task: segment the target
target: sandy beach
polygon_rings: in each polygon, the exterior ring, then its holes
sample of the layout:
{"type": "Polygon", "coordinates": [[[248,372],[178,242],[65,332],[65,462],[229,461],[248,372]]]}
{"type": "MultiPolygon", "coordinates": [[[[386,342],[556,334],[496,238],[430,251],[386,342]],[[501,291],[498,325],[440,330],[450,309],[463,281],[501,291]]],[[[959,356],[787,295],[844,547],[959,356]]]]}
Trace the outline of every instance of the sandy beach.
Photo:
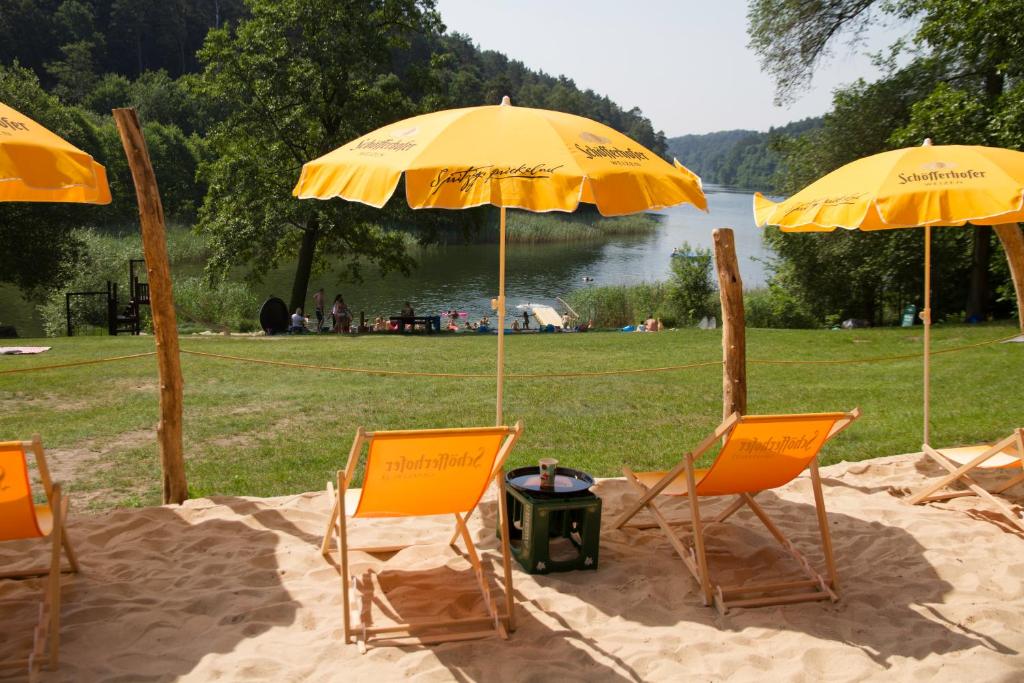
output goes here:
{"type": "MultiPolygon", "coordinates": [[[[513,564],[519,627],[508,642],[492,639],[432,646],[372,647],[366,655],[341,642],[341,588],[336,563],[326,561],[317,551],[329,508],[325,493],[310,493],[269,499],[221,498],[191,500],[183,506],[125,509],[97,515],[73,514],[68,527],[84,570],[64,584],[61,670],[43,673],[43,681],[308,681],[679,680],[684,676],[708,680],[1020,680],[1024,673],[1024,539],[974,498],[960,498],[941,505],[909,507],[901,497],[939,471],[917,453],[825,468],[822,473],[841,582],[842,601],[734,610],[724,617],[700,603],[697,588],[660,531],[611,531],[609,522],[632,494],[623,480],[602,480],[595,489],[604,501],[604,526],[599,571],[530,576],[513,564]]],[[[482,609],[466,559],[453,554],[445,544],[452,525],[447,518],[404,520],[403,524],[359,520],[352,526],[355,543],[365,533],[379,542],[436,540],[386,557],[353,554],[353,573],[375,572],[398,616],[472,613],[482,609]]],[[[710,537],[711,568],[727,580],[795,574],[795,567],[749,512],[741,512],[733,525],[716,527],[710,537]]],[[[791,538],[816,562],[814,512],[807,475],[759,498],[791,538]]],[[[0,582],[0,659],[21,656],[28,647],[39,582],[0,582]]],[[[488,498],[470,524],[488,563],[496,567],[495,504],[488,498]]],[[[22,565],[18,544],[0,545],[0,565],[22,565]]],[[[1019,506],[1022,486],[1008,495],[1019,506]]],[[[18,680],[10,671],[1,680],[18,680]]]]}

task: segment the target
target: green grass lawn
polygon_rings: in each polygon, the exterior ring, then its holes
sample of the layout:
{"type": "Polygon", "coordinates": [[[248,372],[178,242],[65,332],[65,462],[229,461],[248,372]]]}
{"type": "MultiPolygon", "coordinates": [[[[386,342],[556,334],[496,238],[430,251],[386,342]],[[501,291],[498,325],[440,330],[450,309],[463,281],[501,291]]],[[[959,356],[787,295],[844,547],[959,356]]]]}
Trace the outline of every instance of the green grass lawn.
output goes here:
{"type": "MultiPolygon", "coordinates": [[[[278,495],[320,489],[344,461],[357,425],[375,429],[486,425],[494,422],[494,378],[405,378],[265,366],[184,355],[185,402],[184,438],[191,495],[278,495]]],[[[548,456],[600,476],[618,476],[622,462],[643,468],[668,466],[721,419],[721,367],[712,367],[624,376],[506,380],[506,420],[523,419],[527,429],[510,462],[514,467],[548,456]]],[[[56,471],[78,498],[78,507],[101,508],[159,503],[160,477],[155,431],[158,412],[156,359],[148,357],[123,362],[0,376],[0,439],[24,438],[39,431],[56,462],[56,471]]],[[[824,461],[855,460],[919,450],[921,441],[921,363],[919,359],[843,365],[749,365],[749,408],[752,413],[847,410],[860,406],[865,416],[827,448],[824,461]]],[[[241,338],[183,336],[182,349],[320,365],[457,373],[488,373],[494,371],[496,338],[482,335],[415,336],[241,338]]],[[[997,438],[1024,422],[1024,344],[995,344],[933,358],[933,444],[951,445],[997,438]]],[[[616,333],[510,336],[507,342],[507,372],[515,374],[605,370],[674,365],[721,359],[719,331],[682,330],[651,335],[616,333]]],[[[895,328],[845,331],[749,330],[748,359],[826,360],[921,353],[921,331],[895,328]]],[[[0,357],[0,370],[151,351],[153,337],[45,339],[54,349],[40,356],[0,357]]],[[[1014,334],[1012,326],[937,327],[934,346],[938,351],[1014,334]]]]}

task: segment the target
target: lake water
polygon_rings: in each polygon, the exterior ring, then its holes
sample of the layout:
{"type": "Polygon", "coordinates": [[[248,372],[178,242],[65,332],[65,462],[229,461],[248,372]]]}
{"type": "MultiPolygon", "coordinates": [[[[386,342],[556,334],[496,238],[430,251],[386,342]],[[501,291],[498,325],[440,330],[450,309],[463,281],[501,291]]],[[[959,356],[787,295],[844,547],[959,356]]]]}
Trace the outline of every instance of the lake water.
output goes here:
{"type": "MultiPolygon", "coordinates": [[[[664,218],[657,232],[647,236],[615,239],[600,243],[576,245],[509,245],[506,275],[507,304],[511,314],[515,306],[530,303],[555,304],[555,299],[581,287],[660,281],[668,278],[672,250],[686,242],[695,247],[712,248],[712,230],[719,227],[733,227],[744,286],[751,289],[765,283],[763,259],[770,255],[762,243],[759,229],[753,225],[751,194],[711,185],[706,187],[710,213],[706,214],[688,205],[661,211],[664,218]]],[[[365,270],[363,283],[342,283],[338,272],[328,272],[311,277],[309,308],[313,291],[324,286],[328,299],[341,292],[356,315],[363,310],[368,317],[397,314],[406,300],[411,302],[418,315],[436,314],[452,308],[468,312],[471,320],[490,313],[489,301],[497,294],[498,246],[494,245],[458,245],[423,249],[416,255],[420,266],[408,277],[395,273],[382,277],[371,269],[365,270]]],[[[42,329],[32,305],[9,286],[0,286],[0,322],[17,326],[20,336],[38,336],[42,329]]],[[[291,266],[268,273],[256,290],[261,301],[271,294],[288,301],[295,267],[291,266]]]]}

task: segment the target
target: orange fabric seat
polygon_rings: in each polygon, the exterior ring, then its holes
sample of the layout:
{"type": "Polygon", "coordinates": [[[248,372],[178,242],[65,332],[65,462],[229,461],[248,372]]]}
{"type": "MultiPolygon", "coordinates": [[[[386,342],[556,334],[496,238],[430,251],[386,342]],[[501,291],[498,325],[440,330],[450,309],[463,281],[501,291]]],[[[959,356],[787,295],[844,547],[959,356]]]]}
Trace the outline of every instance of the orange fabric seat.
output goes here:
{"type": "MultiPolygon", "coordinates": [[[[512,427],[497,427],[369,432],[359,428],[345,469],[338,472],[336,496],[332,484],[327,485],[333,505],[320,551],[326,556],[330,554],[330,540],[337,534],[342,583],[344,642],[349,643],[354,635],[362,651],[370,637],[414,639],[420,642],[440,642],[496,634],[507,639],[507,631],[514,630],[513,598],[505,504],[503,464],[523,430],[521,422],[512,427]],[[358,626],[354,626],[350,600],[349,552],[392,552],[407,546],[355,548],[348,545],[348,519],[394,518],[453,514],[456,522],[456,535],[449,543],[454,546],[457,536],[463,540],[487,610],[487,616],[415,622],[379,627],[369,625],[369,609],[356,609],[358,626]],[[493,480],[498,488],[505,606],[504,615],[493,600],[482,569],[479,557],[465,523],[493,480]],[[454,626],[491,626],[489,630],[438,634],[438,629],[454,626]],[[350,489],[359,462],[364,462],[362,489],[350,489]]],[[[382,595],[370,600],[369,604],[386,598],[382,595]]]]}
{"type": "Polygon", "coordinates": [[[59,638],[61,550],[66,554],[72,572],[78,571],[77,561],[64,528],[68,505],[60,484],[51,480],[41,440],[37,434],[31,441],[0,442],[0,542],[50,537],[50,564],[43,568],[0,573],[0,579],[19,579],[44,575],[48,578],[31,653],[22,659],[0,663],[0,667],[27,667],[31,679],[43,665],[55,670],[59,661],[59,638]],[[40,478],[48,503],[34,503],[27,452],[32,452],[35,457],[40,478]]]}
{"type": "Polygon", "coordinates": [[[820,413],[777,415],[732,415],[670,471],[633,473],[627,466],[623,473],[640,495],[615,521],[614,528],[621,528],[641,510],[649,510],[701,587],[705,605],[715,604],[724,614],[730,606],[751,606],[826,599],[838,600],[838,585],[817,465],[817,456],[824,443],[851,424],[861,413],[856,409],[849,413],[820,413]],[[766,583],[742,586],[722,586],[712,582],[705,553],[704,526],[700,512],[700,498],[737,496],[712,523],[722,523],[745,505],[751,509],[808,576],[806,580],[766,583]],[[810,467],[821,539],[829,578],[821,576],[784,536],[754,497],[760,492],[784,485],[810,467]],[[656,504],[657,496],[688,496],[690,505],[692,532],[689,539],[680,539],[656,504]],[[725,439],[710,468],[698,469],[695,465],[697,459],[725,439]]]}

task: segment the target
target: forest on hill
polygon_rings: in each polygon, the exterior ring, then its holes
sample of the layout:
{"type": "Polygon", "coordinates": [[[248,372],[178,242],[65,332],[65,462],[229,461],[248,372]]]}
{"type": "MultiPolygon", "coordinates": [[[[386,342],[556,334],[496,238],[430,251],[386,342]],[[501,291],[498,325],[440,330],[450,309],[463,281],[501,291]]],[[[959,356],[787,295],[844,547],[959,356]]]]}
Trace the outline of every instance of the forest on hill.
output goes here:
{"type": "Polygon", "coordinates": [[[783,140],[797,137],[822,125],[822,117],[813,117],[772,128],[765,132],[739,129],[700,134],[684,135],[667,139],[668,153],[699,175],[704,182],[766,192],[776,192],[780,185],[779,172],[783,157],[779,150],[783,140]]]}
{"type": "MultiPolygon", "coordinates": [[[[140,112],[169,220],[204,231],[212,247],[211,275],[240,266],[262,269],[299,259],[292,300],[303,301],[310,268],[329,259],[341,259],[355,276],[363,266],[409,270],[408,237],[395,232],[413,223],[403,202],[393,202],[381,213],[343,202],[295,202],[290,195],[302,163],[387,123],[420,113],[455,107],[497,104],[505,94],[517,105],[562,110],[595,119],[623,132],[659,154],[666,153],[665,138],[638,109],[626,109],[592,90],[580,90],[570,78],[534,71],[501,53],[479,49],[468,36],[447,32],[431,0],[49,0],[5,0],[0,15],[0,100],[71,140],[107,166],[115,203],[108,207],[0,205],[0,280],[27,290],[59,288],[89,258],[74,231],[85,225],[108,231],[133,224],[136,212],[131,179],[109,110],[130,105],[140,112]]],[[[486,220],[483,210],[418,213],[415,238],[428,243],[442,230],[479,228],[486,220]]]]}

